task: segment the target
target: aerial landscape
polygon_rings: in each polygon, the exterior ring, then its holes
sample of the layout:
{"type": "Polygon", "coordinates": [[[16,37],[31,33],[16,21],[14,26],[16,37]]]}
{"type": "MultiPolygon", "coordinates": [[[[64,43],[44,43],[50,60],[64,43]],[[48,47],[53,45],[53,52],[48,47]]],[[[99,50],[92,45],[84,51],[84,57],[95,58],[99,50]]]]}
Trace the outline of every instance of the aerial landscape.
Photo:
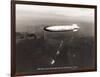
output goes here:
{"type": "Polygon", "coordinates": [[[95,45],[94,24],[94,9],[81,8],[66,7],[68,8],[62,7],[41,6],[31,5],[25,5],[17,4],[16,7],[16,71],[19,72],[30,72],[43,70],[62,69],[64,68],[70,70],[78,69],[83,68],[94,68],[95,66],[95,62],[94,58],[95,52],[94,54],[95,49],[95,45]],[[42,7],[42,10],[38,10],[41,9],[42,7]]]}

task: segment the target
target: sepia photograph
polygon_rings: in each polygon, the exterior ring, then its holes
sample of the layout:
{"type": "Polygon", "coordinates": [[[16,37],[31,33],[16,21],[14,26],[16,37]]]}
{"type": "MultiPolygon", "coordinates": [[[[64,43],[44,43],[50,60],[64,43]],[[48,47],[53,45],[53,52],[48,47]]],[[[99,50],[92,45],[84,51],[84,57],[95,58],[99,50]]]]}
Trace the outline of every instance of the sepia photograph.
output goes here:
{"type": "Polygon", "coordinates": [[[57,3],[50,3],[52,4],[47,3],[37,2],[33,2],[33,4],[28,4],[24,2],[21,4],[20,2],[15,4],[15,42],[16,40],[15,49],[15,55],[16,53],[15,59],[16,63],[15,67],[16,72],[18,75],[25,74],[31,74],[29,73],[37,74],[53,73],[61,72],[65,72],[84,71],[91,71],[96,70],[96,23],[95,6],[87,6],[83,5],[81,8],[81,5],[76,5],[76,8],[73,4],[73,6],[68,6],[67,8],[67,4],[63,4],[65,5],[63,7],[62,4],[58,6],[57,3]]]}

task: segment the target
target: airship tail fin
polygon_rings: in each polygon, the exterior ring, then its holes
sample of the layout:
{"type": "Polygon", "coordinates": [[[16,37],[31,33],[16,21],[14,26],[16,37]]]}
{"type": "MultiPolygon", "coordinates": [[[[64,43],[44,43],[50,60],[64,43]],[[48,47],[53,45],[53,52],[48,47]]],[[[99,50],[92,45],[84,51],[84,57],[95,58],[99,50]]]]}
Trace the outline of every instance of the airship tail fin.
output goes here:
{"type": "Polygon", "coordinates": [[[72,26],[74,27],[73,32],[74,32],[78,31],[79,27],[77,24],[73,24],[72,26]]]}
{"type": "Polygon", "coordinates": [[[77,24],[75,24],[71,25],[75,28],[79,28],[77,24]]]}
{"type": "Polygon", "coordinates": [[[73,32],[79,31],[78,30],[78,29],[74,29],[73,32]]]}

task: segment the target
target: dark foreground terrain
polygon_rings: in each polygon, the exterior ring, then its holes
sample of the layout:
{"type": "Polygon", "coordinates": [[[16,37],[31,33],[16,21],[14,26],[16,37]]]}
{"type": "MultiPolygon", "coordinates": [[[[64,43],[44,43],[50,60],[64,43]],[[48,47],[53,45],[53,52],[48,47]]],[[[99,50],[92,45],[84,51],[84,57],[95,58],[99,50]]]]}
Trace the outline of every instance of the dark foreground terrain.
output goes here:
{"type": "Polygon", "coordinates": [[[76,68],[90,68],[95,67],[94,60],[94,55],[95,57],[94,50],[94,42],[93,37],[85,36],[80,36],[72,35],[64,37],[65,36],[55,35],[55,37],[50,36],[44,37],[47,35],[41,36],[39,39],[35,34],[21,33],[16,33],[16,71],[19,72],[31,72],[41,70],[49,70],[55,68],[61,68],[63,67],[67,69],[68,68],[72,69],[76,68]]]}

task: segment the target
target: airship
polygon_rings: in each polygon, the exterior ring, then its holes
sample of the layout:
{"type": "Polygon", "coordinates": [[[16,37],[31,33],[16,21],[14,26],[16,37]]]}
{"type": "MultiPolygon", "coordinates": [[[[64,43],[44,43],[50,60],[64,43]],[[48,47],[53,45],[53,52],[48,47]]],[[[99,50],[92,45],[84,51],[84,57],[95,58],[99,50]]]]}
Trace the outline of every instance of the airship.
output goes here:
{"type": "Polygon", "coordinates": [[[80,27],[76,24],[71,24],[73,25],[62,25],[52,26],[48,26],[44,27],[44,30],[53,32],[57,32],[70,31],[74,31],[72,32],[78,31],[80,27]]]}

